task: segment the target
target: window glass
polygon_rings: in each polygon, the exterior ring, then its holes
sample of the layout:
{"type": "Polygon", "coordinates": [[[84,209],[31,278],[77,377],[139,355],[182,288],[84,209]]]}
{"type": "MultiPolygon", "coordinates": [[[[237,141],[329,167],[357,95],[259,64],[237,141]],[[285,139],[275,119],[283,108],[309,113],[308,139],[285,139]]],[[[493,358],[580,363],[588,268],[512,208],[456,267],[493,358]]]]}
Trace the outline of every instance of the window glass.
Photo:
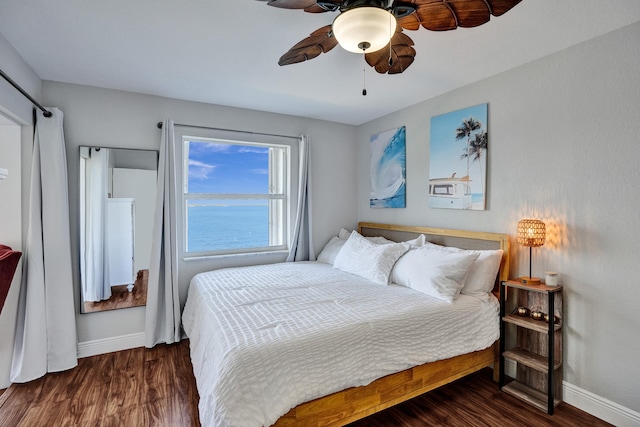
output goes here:
{"type": "Polygon", "coordinates": [[[186,145],[188,152],[188,178],[187,187],[189,193],[217,193],[222,194],[226,193],[249,194],[267,193],[269,182],[269,148],[264,146],[253,146],[202,140],[200,141],[187,141],[186,145]]]}
{"type": "Polygon", "coordinates": [[[290,146],[270,143],[238,141],[207,138],[183,137],[183,185],[185,245],[184,251],[187,256],[198,256],[211,254],[279,250],[287,250],[290,168],[290,146]]]}
{"type": "Polygon", "coordinates": [[[453,189],[452,185],[435,185],[434,188],[434,194],[447,195],[451,195],[453,194],[452,189],[453,189]]]}

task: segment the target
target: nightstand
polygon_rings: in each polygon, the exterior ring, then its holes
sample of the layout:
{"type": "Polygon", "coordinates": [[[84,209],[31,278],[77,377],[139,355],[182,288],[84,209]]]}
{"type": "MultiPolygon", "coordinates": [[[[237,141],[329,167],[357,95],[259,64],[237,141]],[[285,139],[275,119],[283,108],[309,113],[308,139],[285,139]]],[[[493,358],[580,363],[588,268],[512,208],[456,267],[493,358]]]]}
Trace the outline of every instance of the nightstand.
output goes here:
{"type": "Polygon", "coordinates": [[[526,284],[516,280],[501,281],[500,292],[500,356],[499,385],[501,390],[525,401],[552,415],[555,408],[561,401],[562,383],[562,286],[550,287],[543,284],[538,285],[526,284]],[[516,307],[523,307],[550,315],[548,321],[534,319],[529,314],[520,316],[517,312],[506,314],[507,289],[513,289],[517,295],[516,307]],[[516,379],[507,378],[505,372],[505,360],[516,362],[516,379]],[[514,341],[507,332],[507,324],[514,325],[516,333],[516,346],[507,345],[514,341]],[[554,312],[556,317],[554,323],[554,312]]]}

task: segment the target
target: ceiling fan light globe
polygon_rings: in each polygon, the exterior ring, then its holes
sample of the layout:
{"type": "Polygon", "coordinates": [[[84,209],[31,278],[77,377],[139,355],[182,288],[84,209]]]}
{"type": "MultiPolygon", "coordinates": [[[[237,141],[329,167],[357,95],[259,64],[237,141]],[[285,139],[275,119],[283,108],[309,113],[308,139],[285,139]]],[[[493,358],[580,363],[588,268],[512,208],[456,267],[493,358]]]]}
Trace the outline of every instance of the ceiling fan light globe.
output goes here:
{"type": "Polygon", "coordinates": [[[335,19],[332,26],[332,31],[337,41],[345,50],[356,53],[363,53],[362,45],[370,44],[370,47],[363,51],[367,53],[374,52],[381,49],[387,45],[395,32],[397,23],[395,17],[388,11],[377,7],[364,6],[351,9],[341,13],[335,19]]]}

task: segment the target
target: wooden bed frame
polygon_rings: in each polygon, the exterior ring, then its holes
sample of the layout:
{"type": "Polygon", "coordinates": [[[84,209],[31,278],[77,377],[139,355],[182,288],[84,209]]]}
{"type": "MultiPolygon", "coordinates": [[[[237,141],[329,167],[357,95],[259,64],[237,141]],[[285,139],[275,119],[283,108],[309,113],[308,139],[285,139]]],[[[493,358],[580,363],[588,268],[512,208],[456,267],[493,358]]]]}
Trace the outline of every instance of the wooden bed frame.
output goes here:
{"type": "MultiPolygon", "coordinates": [[[[498,340],[492,346],[486,349],[414,367],[379,379],[366,386],[350,388],[298,405],[280,418],[274,425],[278,427],[299,426],[341,426],[365,417],[410,399],[491,365],[494,365],[494,372],[498,373],[498,340]]],[[[445,246],[453,246],[465,249],[503,249],[504,253],[494,292],[498,289],[498,282],[509,278],[509,237],[505,234],[383,224],[360,222],[358,230],[363,236],[383,236],[395,241],[408,240],[424,233],[428,241],[445,246]]]]}

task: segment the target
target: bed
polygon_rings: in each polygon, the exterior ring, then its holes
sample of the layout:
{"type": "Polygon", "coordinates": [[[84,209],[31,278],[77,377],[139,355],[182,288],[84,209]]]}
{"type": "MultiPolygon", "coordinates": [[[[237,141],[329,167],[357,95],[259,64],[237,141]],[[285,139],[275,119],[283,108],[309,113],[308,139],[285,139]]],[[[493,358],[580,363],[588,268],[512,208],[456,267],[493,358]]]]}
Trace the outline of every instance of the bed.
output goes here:
{"type": "Polygon", "coordinates": [[[458,265],[465,264],[467,279],[471,266],[477,266],[478,254],[499,252],[498,271],[492,270],[491,287],[508,276],[509,254],[509,236],[500,234],[369,223],[360,223],[357,232],[332,239],[319,258],[325,258],[333,241],[342,245],[330,262],[302,262],[219,270],[196,275],[191,283],[183,317],[185,331],[190,340],[192,362],[200,396],[200,418],[203,426],[250,425],[303,426],[336,426],[346,424],[411,398],[497,362],[498,304],[490,292],[463,294],[460,288],[453,297],[438,294],[437,298],[413,285],[422,282],[408,266],[415,266],[418,254],[442,254],[444,247],[459,248],[450,250],[458,265]],[[362,265],[352,256],[354,248],[385,255],[372,262],[364,257],[362,265]],[[387,278],[376,276],[379,272],[373,265],[389,265],[387,278]]]}

